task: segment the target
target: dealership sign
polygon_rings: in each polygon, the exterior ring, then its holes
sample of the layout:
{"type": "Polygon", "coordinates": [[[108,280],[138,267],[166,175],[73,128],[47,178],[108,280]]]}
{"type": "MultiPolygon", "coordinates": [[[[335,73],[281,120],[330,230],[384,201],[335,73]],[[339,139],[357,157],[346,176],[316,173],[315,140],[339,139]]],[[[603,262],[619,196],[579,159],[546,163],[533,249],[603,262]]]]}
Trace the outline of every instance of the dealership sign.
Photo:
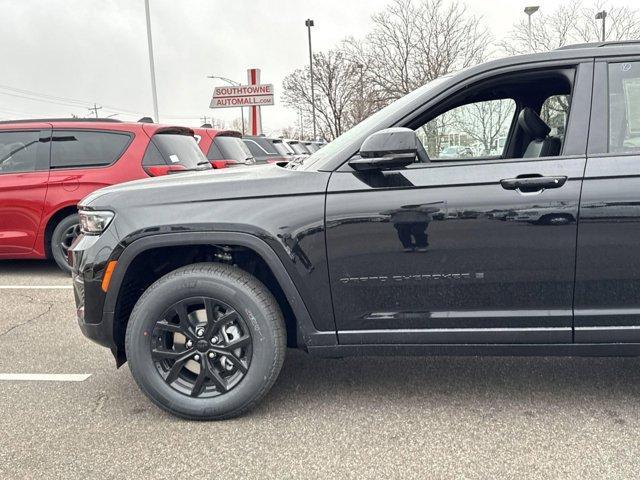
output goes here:
{"type": "Polygon", "coordinates": [[[210,108],[225,108],[251,106],[265,106],[274,104],[274,90],[272,84],[253,84],[251,85],[226,86],[216,87],[210,104],[210,108]]]}

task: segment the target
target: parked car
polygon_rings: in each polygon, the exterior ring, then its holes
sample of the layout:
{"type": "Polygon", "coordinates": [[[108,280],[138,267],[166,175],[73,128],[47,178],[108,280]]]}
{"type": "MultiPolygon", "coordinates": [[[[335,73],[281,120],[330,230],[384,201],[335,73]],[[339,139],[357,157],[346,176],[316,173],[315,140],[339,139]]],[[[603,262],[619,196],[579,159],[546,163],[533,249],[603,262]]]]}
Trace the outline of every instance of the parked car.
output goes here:
{"type": "Polygon", "coordinates": [[[311,154],[311,152],[306,146],[304,143],[298,140],[283,140],[283,142],[286,142],[296,155],[299,155],[306,156],[311,154]]]}
{"type": "Polygon", "coordinates": [[[439,154],[437,158],[464,158],[473,157],[474,153],[471,147],[465,146],[453,145],[455,146],[448,146],[442,149],[439,154]]]}
{"type": "Polygon", "coordinates": [[[53,120],[6,121],[0,122],[0,259],[37,259],[52,258],[64,271],[71,271],[67,261],[67,251],[79,231],[76,205],[81,198],[101,187],[151,176],[161,176],[170,173],[212,168],[191,137],[193,131],[187,128],[145,123],[134,123],[103,119],[51,119],[53,120]]]}
{"type": "Polygon", "coordinates": [[[257,163],[273,163],[285,161],[289,161],[290,159],[288,153],[282,153],[282,151],[277,149],[271,140],[263,136],[244,136],[243,141],[254,157],[257,163]]]}
{"type": "Polygon", "coordinates": [[[268,140],[277,151],[282,155],[289,158],[296,156],[295,151],[291,148],[287,142],[282,139],[278,138],[269,138],[268,140]]]}
{"type": "Polygon", "coordinates": [[[209,160],[214,169],[224,168],[241,165],[254,165],[256,161],[253,155],[242,140],[242,136],[240,132],[227,130],[217,130],[203,125],[202,127],[193,129],[195,137],[199,147],[209,160]]]}
{"type": "Polygon", "coordinates": [[[314,153],[316,152],[326,144],[322,142],[314,141],[304,141],[302,142],[309,151],[310,153],[314,153]]]}
{"type": "Polygon", "coordinates": [[[600,43],[492,61],[441,77],[389,105],[301,162],[190,176],[149,179],[103,189],[85,198],[80,205],[83,233],[71,249],[79,326],[85,335],[112,350],[118,366],[128,361],[134,379],[156,406],[190,419],[220,419],[239,415],[256,405],[276,380],[288,345],[325,358],[370,354],[537,355],[640,355],[640,240],[640,154],[636,86],[640,81],[640,43],[600,43]],[[435,146],[438,132],[429,122],[443,123],[440,114],[459,118],[457,109],[480,102],[501,102],[501,121],[491,131],[508,131],[500,158],[467,157],[431,162],[426,146],[435,146]],[[562,143],[539,115],[547,97],[570,95],[567,129],[562,143]],[[560,213],[572,221],[507,222],[511,211],[543,210],[550,220],[560,213]]]}

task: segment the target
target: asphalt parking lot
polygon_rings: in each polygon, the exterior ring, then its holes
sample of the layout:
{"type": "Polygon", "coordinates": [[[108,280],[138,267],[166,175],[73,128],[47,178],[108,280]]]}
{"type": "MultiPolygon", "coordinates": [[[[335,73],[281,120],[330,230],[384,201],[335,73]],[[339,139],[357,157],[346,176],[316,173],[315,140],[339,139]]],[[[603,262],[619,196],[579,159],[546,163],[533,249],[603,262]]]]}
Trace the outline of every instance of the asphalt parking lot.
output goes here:
{"type": "Polygon", "coordinates": [[[275,386],[258,408],[242,418],[213,424],[179,420],[157,409],[138,391],[126,366],[116,371],[109,352],[83,338],[75,324],[72,291],[66,288],[36,288],[68,286],[70,281],[52,265],[38,262],[0,262],[0,374],[17,373],[60,374],[91,374],[84,382],[0,380],[0,478],[174,478],[182,475],[207,478],[636,478],[640,467],[640,359],[523,358],[387,358],[315,359],[292,350],[275,386]]]}

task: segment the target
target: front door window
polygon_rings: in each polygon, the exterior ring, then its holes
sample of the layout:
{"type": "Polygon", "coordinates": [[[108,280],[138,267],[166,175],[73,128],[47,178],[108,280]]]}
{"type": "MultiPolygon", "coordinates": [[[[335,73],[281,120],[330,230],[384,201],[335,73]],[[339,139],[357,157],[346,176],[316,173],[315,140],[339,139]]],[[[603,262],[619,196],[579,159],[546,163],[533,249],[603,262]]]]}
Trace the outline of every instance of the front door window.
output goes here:
{"type": "Polygon", "coordinates": [[[442,114],[419,128],[416,132],[431,160],[474,159],[489,157],[499,157],[503,155],[507,136],[516,111],[516,105],[513,99],[498,99],[467,104],[457,107],[442,114]]]}

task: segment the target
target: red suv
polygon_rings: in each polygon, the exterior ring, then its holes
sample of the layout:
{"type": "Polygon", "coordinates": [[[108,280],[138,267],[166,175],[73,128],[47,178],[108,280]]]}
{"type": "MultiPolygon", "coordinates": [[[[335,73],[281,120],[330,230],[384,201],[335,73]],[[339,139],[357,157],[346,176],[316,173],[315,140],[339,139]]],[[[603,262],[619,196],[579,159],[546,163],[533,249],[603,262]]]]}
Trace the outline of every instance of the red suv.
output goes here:
{"type": "Polygon", "coordinates": [[[203,127],[194,129],[194,135],[202,151],[209,160],[214,168],[222,168],[240,165],[254,165],[256,161],[252,153],[242,140],[242,136],[240,132],[228,130],[218,130],[211,128],[206,123],[203,127]]]}
{"type": "Polygon", "coordinates": [[[67,250],[79,232],[76,203],[91,192],[102,187],[137,179],[177,172],[213,168],[194,141],[193,130],[188,128],[145,123],[133,123],[102,119],[56,119],[50,120],[9,121],[0,122],[0,259],[39,258],[53,258],[64,271],[71,271],[67,261],[67,250]]]}

